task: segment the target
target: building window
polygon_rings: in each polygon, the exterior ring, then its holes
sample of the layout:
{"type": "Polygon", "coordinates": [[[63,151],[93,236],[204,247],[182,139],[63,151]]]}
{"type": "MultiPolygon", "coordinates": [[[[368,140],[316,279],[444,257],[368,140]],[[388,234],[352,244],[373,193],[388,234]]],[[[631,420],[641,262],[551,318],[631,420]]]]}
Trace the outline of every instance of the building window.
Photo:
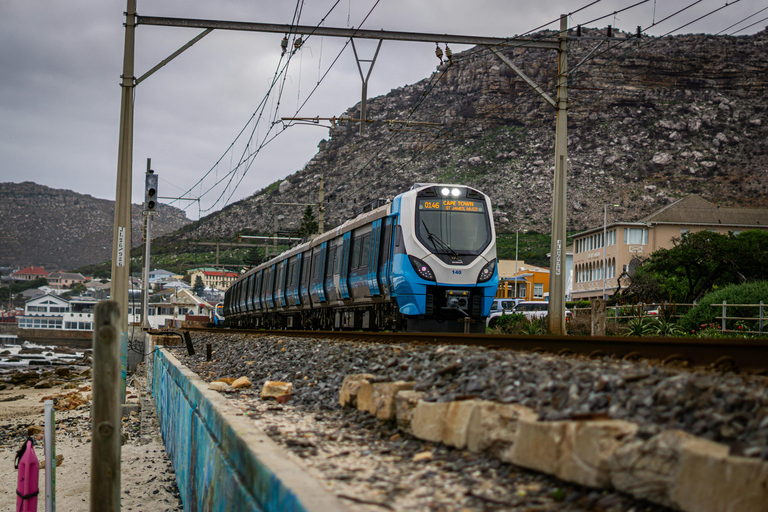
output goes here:
{"type": "Polygon", "coordinates": [[[533,293],[534,298],[543,298],[543,283],[534,283],[534,295],[533,293]]]}
{"type": "Polygon", "coordinates": [[[612,230],[607,232],[607,246],[616,245],[616,230],[612,230]]]}
{"type": "Polygon", "coordinates": [[[624,228],[624,244],[639,244],[643,245],[648,244],[648,228],[624,228]]]}

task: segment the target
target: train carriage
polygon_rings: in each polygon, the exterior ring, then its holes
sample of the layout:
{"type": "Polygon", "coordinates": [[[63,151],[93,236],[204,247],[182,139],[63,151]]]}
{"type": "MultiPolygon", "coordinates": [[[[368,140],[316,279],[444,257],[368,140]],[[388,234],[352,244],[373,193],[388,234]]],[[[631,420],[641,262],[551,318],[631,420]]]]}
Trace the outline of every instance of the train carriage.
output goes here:
{"type": "Polygon", "coordinates": [[[225,293],[224,312],[227,326],[308,329],[383,329],[419,331],[462,332],[468,320],[471,331],[482,332],[498,285],[495,236],[490,199],[474,188],[458,185],[423,184],[397,196],[392,202],[363,214],[254,268],[239,278],[225,293]]]}

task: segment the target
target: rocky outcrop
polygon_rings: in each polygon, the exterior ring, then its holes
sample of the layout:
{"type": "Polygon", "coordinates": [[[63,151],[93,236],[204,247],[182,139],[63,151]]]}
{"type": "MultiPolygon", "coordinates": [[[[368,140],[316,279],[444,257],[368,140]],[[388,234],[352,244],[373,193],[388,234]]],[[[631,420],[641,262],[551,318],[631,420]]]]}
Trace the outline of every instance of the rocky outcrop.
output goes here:
{"type": "MultiPolygon", "coordinates": [[[[61,269],[66,270],[110,260],[112,256],[114,213],[114,201],[105,200],[67,190],[55,189],[29,182],[17,183],[0,183],[0,264],[12,266],[34,265],[43,266],[49,270],[61,269]]],[[[190,222],[182,210],[164,205],[159,205],[152,229],[153,238],[177,230],[190,222]]],[[[132,247],[141,245],[142,206],[132,205],[132,247]]]]}
{"type": "MultiPolygon", "coordinates": [[[[571,41],[569,53],[570,68],[568,158],[568,230],[580,230],[603,222],[603,204],[618,203],[617,219],[632,221],[686,194],[695,193],[721,205],[768,206],[768,121],[765,108],[768,32],[742,37],[693,35],[638,39],[624,33],[604,43],[577,67],[601,42],[592,38],[571,41]]],[[[555,111],[490,52],[478,47],[454,56],[454,64],[415,84],[402,87],[368,101],[368,113],[374,120],[363,137],[356,123],[340,123],[330,130],[330,137],[319,144],[319,151],[302,170],[244,200],[206,218],[183,235],[190,238],[230,236],[247,227],[262,232],[271,232],[274,215],[281,229],[297,228],[302,212],[274,202],[315,202],[321,174],[325,179],[326,227],[337,225],[352,216],[356,208],[378,198],[390,198],[417,182],[455,182],[474,186],[492,195],[498,231],[510,231],[519,226],[546,232],[550,225],[555,132],[555,111]],[[388,120],[442,123],[440,127],[388,124],[388,120]]],[[[553,97],[557,62],[553,51],[515,49],[503,52],[553,97]]],[[[359,105],[345,111],[344,116],[358,117],[359,105]]],[[[584,30],[583,35],[598,36],[604,32],[584,30]]]]}

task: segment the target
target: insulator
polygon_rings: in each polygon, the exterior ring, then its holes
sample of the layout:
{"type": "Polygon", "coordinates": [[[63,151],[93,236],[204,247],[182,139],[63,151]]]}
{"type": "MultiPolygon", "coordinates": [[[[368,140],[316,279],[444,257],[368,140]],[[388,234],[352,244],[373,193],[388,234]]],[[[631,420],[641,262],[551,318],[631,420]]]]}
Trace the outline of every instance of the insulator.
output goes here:
{"type": "Polygon", "coordinates": [[[452,51],[448,45],[446,45],[445,52],[445,54],[448,60],[451,61],[453,56],[453,52],[452,51]]]}
{"type": "Polygon", "coordinates": [[[576,36],[576,37],[580,37],[582,36],[581,25],[577,25],[576,36]]]}
{"type": "Polygon", "coordinates": [[[442,60],[443,54],[442,50],[441,49],[437,44],[436,42],[436,46],[435,53],[438,59],[442,60]]]}
{"type": "Polygon", "coordinates": [[[607,30],[607,37],[612,37],[612,26],[610,25],[608,25],[607,30]]]}
{"type": "Polygon", "coordinates": [[[302,46],[303,42],[302,38],[300,37],[294,41],[294,48],[297,50],[302,46]]]}
{"type": "Polygon", "coordinates": [[[641,26],[637,26],[637,32],[636,34],[638,39],[641,38],[641,26]]]}
{"type": "Polygon", "coordinates": [[[288,43],[288,39],[286,35],[282,40],[281,43],[282,52],[283,54],[286,52],[288,43]]]}

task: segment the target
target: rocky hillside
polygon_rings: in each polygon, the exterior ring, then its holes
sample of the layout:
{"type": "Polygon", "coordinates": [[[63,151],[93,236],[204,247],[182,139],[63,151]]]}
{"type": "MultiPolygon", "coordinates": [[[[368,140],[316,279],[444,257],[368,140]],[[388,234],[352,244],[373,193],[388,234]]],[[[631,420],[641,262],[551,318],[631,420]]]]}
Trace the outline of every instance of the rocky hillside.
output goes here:
{"type": "MultiPolygon", "coordinates": [[[[54,189],[30,182],[17,183],[0,183],[0,264],[14,266],[36,265],[43,266],[48,270],[71,270],[87,264],[99,263],[111,259],[114,217],[114,202],[76,193],[69,190],[54,189]]],[[[182,210],[161,204],[153,225],[153,238],[179,229],[190,222],[182,210]]],[[[132,246],[141,245],[142,206],[132,205],[132,246]]]]}
{"type": "MultiPolygon", "coordinates": [[[[571,40],[569,52],[568,230],[581,230],[603,222],[603,205],[616,203],[615,220],[633,220],[687,194],[695,193],[723,205],[768,206],[768,118],[765,103],[768,81],[768,31],[742,37],[691,35],[638,39],[623,33],[601,43],[602,30],[584,30],[582,39],[571,40]]],[[[498,230],[510,232],[519,227],[546,232],[550,227],[554,161],[555,111],[494,55],[480,47],[453,56],[453,63],[420,82],[392,90],[389,94],[369,100],[368,115],[376,121],[361,138],[356,123],[341,123],[330,130],[330,137],[319,144],[319,152],[302,170],[184,230],[183,237],[213,239],[232,236],[246,227],[269,233],[275,214],[281,230],[297,227],[302,211],[272,202],[316,202],[320,175],[325,178],[327,228],[349,219],[356,207],[373,199],[392,197],[417,182],[449,182],[470,184],[492,195],[498,230]],[[386,119],[442,123],[442,127],[390,125],[386,119]]],[[[504,49],[504,54],[555,98],[556,53],[551,50],[504,49]]],[[[343,114],[358,118],[359,104],[343,114]]]]}

